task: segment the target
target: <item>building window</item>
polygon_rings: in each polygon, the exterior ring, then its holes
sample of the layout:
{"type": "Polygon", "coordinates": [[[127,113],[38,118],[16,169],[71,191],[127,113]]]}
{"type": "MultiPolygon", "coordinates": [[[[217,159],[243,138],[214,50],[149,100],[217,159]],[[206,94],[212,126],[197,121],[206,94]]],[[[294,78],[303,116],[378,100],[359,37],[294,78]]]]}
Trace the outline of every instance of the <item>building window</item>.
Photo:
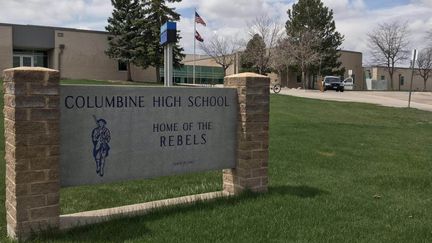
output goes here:
{"type": "Polygon", "coordinates": [[[400,79],[400,85],[403,86],[404,84],[404,76],[401,76],[400,79]]]}
{"type": "Polygon", "coordinates": [[[381,80],[385,80],[385,76],[383,74],[381,77],[381,80]]]}
{"type": "Polygon", "coordinates": [[[13,53],[13,67],[19,67],[23,66],[28,67],[48,67],[48,63],[49,61],[48,57],[47,52],[42,51],[22,50],[14,50],[13,53]]]}
{"type": "Polygon", "coordinates": [[[21,60],[19,56],[13,56],[13,65],[14,69],[16,67],[20,67],[21,65],[21,60]]]}
{"type": "Polygon", "coordinates": [[[64,37],[64,33],[59,32],[58,34],[57,32],[57,37],[64,37]]]}
{"type": "Polygon", "coordinates": [[[370,70],[367,70],[367,77],[370,79],[372,79],[372,74],[370,70]]]}
{"type": "Polygon", "coordinates": [[[126,71],[128,70],[127,66],[127,62],[121,61],[119,59],[118,64],[118,71],[126,71]]]}
{"type": "Polygon", "coordinates": [[[34,65],[34,58],[31,56],[24,56],[20,57],[22,58],[22,66],[25,67],[33,67],[34,65]]]}
{"type": "MultiPolygon", "coordinates": [[[[215,83],[223,84],[224,72],[223,68],[219,67],[214,67],[196,66],[195,71],[195,83],[198,84],[217,84],[215,83]]],[[[189,65],[184,65],[180,67],[174,68],[173,73],[174,81],[176,82],[193,83],[193,66],[189,65]]],[[[162,67],[159,69],[161,73],[162,78],[164,74],[164,68],[162,67]]]]}

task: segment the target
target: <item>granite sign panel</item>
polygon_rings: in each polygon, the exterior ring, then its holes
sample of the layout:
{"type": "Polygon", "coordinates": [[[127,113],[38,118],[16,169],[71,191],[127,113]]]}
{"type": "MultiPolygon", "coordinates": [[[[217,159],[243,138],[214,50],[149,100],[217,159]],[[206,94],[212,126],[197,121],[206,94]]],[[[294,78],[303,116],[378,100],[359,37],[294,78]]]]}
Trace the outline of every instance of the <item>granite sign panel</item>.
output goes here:
{"type": "Polygon", "coordinates": [[[235,167],[235,152],[237,128],[237,98],[236,89],[219,88],[178,88],[121,86],[62,86],[60,102],[61,112],[61,186],[69,186],[104,183],[118,181],[148,178],[194,172],[231,168],[235,167]]]}

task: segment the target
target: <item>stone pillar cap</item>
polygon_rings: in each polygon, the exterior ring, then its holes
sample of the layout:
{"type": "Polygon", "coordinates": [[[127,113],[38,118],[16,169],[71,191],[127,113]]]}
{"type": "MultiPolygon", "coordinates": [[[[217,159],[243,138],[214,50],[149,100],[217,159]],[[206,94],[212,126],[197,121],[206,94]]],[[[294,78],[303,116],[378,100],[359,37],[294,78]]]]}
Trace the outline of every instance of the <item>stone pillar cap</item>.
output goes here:
{"type": "Polygon", "coordinates": [[[241,73],[228,76],[225,78],[234,78],[251,77],[264,78],[268,78],[268,76],[261,75],[256,73],[248,72],[244,72],[246,73],[241,73]]]}
{"type": "Polygon", "coordinates": [[[57,70],[41,67],[18,67],[14,68],[10,68],[3,71],[28,71],[45,72],[58,72],[57,70]]]}

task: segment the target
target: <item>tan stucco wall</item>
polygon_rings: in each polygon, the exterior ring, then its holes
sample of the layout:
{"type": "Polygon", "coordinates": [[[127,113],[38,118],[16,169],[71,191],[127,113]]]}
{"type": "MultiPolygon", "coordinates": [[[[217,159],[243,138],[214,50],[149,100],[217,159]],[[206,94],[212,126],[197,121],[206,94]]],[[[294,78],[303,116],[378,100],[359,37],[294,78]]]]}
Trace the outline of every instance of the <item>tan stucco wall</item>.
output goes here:
{"type": "MultiPolygon", "coordinates": [[[[202,66],[217,67],[221,67],[220,65],[215,62],[212,58],[205,58],[203,59],[197,59],[195,60],[195,64],[198,66],[202,66]]],[[[188,65],[193,65],[193,60],[189,60],[187,61],[183,61],[183,64],[188,65]]]]}
{"type": "MultiPolygon", "coordinates": [[[[341,54],[339,61],[342,63],[340,68],[345,68],[344,78],[349,78],[349,70],[352,70],[355,77],[355,90],[362,90],[365,88],[364,75],[364,71],[362,65],[362,61],[363,55],[359,52],[348,51],[342,50],[338,52],[341,54]]],[[[282,75],[281,80],[283,86],[290,88],[303,88],[303,82],[297,82],[298,78],[298,74],[290,69],[286,75],[282,75]]],[[[320,87],[315,83],[314,87],[317,89],[320,87]]]]}
{"type": "MultiPolygon", "coordinates": [[[[394,75],[393,86],[394,90],[399,90],[399,75],[404,78],[404,84],[400,86],[400,90],[405,91],[409,91],[410,88],[412,71],[408,68],[396,68],[394,75]]],[[[372,79],[377,80],[381,80],[384,75],[384,79],[390,81],[390,76],[387,70],[387,68],[383,67],[372,67],[372,79]]],[[[423,91],[424,87],[424,81],[422,77],[418,75],[417,70],[415,70],[413,81],[413,90],[418,91],[423,91]]],[[[427,82],[426,89],[428,91],[432,91],[432,77],[430,77],[427,82]]],[[[389,90],[391,89],[390,82],[389,84],[389,90]]]]}
{"type": "MultiPolygon", "coordinates": [[[[221,67],[221,65],[217,64],[215,60],[210,57],[205,57],[201,58],[200,59],[198,55],[195,61],[196,66],[218,67],[221,67]]],[[[239,73],[239,55],[237,52],[234,57],[234,61],[232,65],[226,70],[226,75],[228,76],[230,75],[239,73]]],[[[193,55],[187,55],[187,59],[186,57],[182,62],[184,65],[188,65],[192,66],[194,62],[193,59],[193,55]]]]}
{"type": "Polygon", "coordinates": [[[11,68],[13,65],[13,56],[12,31],[12,27],[10,26],[0,26],[0,76],[2,76],[2,72],[4,69],[11,68]]]}
{"type": "MultiPolygon", "coordinates": [[[[85,79],[120,80],[127,80],[127,72],[123,71],[118,71],[118,62],[109,58],[105,53],[105,51],[108,47],[108,34],[103,33],[56,30],[55,33],[55,49],[53,53],[53,67],[58,70],[59,45],[64,44],[65,48],[61,57],[61,65],[60,69],[62,78],[85,79]],[[58,37],[58,32],[63,33],[63,37],[58,37]]],[[[137,67],[132,67],[132,76],[133,80],[137,81],[156,82],[156,72],[154,68],[149,68],[145,70],[137,67]]]]}
{"type": "Polygon", "coordinates": [[[363,59],[362,53],[357,52],[345,51],[343,51],[343,50],[339,52],[341,55],[339,59],[342,63],[342,67],[346,68],[345,69],[345,73],[344,76],[345,78],[349,77],[349,70],[353,70],[353,74],[355,78],[355,89],[358,90],[363,90],[365,86],[364,77],[364,73],[362,65],[362,57],[363,59]]]}

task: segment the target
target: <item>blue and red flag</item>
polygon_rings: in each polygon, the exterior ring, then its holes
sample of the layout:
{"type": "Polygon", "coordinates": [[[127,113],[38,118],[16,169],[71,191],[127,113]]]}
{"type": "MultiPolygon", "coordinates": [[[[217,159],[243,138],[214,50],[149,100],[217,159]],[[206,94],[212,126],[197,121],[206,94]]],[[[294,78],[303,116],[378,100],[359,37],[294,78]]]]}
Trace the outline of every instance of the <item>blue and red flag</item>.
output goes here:
{"type": "Polygon", "coordinates": [[[201,41],[199,42],[204,42],[204,40],[198,32],[199,31],[195,31],[195,36],[196,40],[201,41]]]}
{"type": "Polygon", "coordinates": [[[201,18],[199,14],[195,11],[195,22],[199,24],[202,24],[203,26],[207,26],[206,25],[205,21],[201,18]]]}

